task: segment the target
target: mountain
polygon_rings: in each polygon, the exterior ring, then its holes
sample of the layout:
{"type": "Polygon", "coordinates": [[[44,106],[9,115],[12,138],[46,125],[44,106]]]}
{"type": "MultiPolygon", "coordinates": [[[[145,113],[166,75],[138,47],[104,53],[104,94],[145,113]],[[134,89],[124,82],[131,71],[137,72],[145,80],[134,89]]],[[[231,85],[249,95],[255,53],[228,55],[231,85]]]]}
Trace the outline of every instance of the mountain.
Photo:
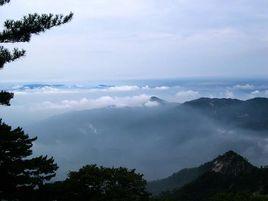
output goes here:
{"type": "Polygon", "coordinates": [[[253,195],[261,194],[266,195],[268,194],[268,168],[258,168],[249,163],[247,160],[238,154],[232,151],[230,151],[205,164],[207,169],[195,179],[190,182],[182,187],[181,188],[173,189],[173,191],[165,192],[160,196],[163,200],[175,201],[205,201],[217,194],[222,193],[247,193],[253,195]]]}
{"type": "Polygon", "coordinates": [[[158,195],[162,192],[177,189],[193,181],[203,174],[207,172],[214,172],[221,173],[225,175],[236,175],[241,172],[245,173],[250,172],[256,167],[253,166],[246,160],[241,156],[232,151],[230,151],[218,157],[212,161],[204,164],[198,167],[192,168],[184,169],[164,179],[149,182],[147,187],[148,191],[154,195],[158,195]]]}
{"type": "Polygon", "coordinates": [[[160,105],[164,105],[168,104],[168,102],[155,96],[150,97],[150,100],[148,101],[153,102],[160,104],[160,105]]]}
{"type": "MultiPolygon", "coordinates": [[[[267,136],[268,119],[264,116],[268,113],[266,106],[268,99],[263,99],[263,107],[259,105],[259,99],[254,99],[247,101],[234,101],[236,106],[242,104],[241,113],[249,113],[251,118],[237,118],[236,114],[238,110],[232,111],[233,104],[221,104],[227,100],[219,100],[215,107],[217,111],[216,115],[211,114],[215,109],[208,108],[204,109],[197,99],[195,107],[191,102],[183,104],[176,104],[167,102],[157,97],[152,97],[151,100],[158,103],[140,107],[125,107],[119,108],[115,107],[71,112],[55,116],[24,127],[29,135],[39,137],[36,146],[41,154],[45,153],[54,156],[60,167],[57,175],[61,178],[70,170],[76,169],[86,164],[94,163],[105,166],[124,166],[142,172],[148,180],[154,180],[158,178],[165,178],[172,173],[185,167],[192,167],[196,164],[200,164],[212,157],[227,150],[233,149],[242,153],[248,153],[248,149],[252,150],[250,158],[255,164],[268,163],[266,152],[260,144],[264,143],[267,136]],[[260,121],[263,126],[259,129],[260,121]],[[252,126],[248,129],[247,124],[252,126]]],[[[197,169],[195,174],[190,171],[189,175],[181,185],[186,183],[199,175],[197,169]]],[[[166,190],[176,185],[178,180],[182,181],[178,175],[178,179],[174,179],[174,184],[166,190]]],[[[212,99],[204,99],[208,106],[212,99]]]]}
{"type": "Polygon", "coordinates": [[[209,170],[209,171],[217,173],[222,173],[220,174],[227,175],[236,176],[241,174],[250,174],[254,169],[255,171],[256,167],[252,165],[244,158],[233,151],[228,151],[230,152],[226,152],[225,154],[218,157],[211,162],[211,166],[209,170]]]}
{"type": "Polygon", "coordinates": [[[211,165],[210,163],[205,163],[207,164],[202,165],[199,167],[183,169],[177,172],[166,178],[148,182],[147,186],[147,190],[154,195],[158,195],[163,192],[176,189],[181,187],[191,182],[196,179],[201,175],[208,171],[211,165]]]}
{"type": "Polygon", "coordinates": [[[214,99],[206,98],[201,98],[199,99],[187,102],[182,105],[184,107],[188,107],[199,111],[203,114],[211,118],[220,122],[228,125],[232,125],[233,127],[237,127],[254,130],[268,130],[268,98],[258,98],[250,99],[245,101],[234,99],[222,99],[212,98],[214,99]]]}
{"type": "Polygon", "coordinates": [[[210,111],[216,113],[218,109],[223,108],[229,107],[231,106],[238,105],[244,102],[244,101],[236,99],[216,98],[202,98],[198,99],[186,102],[182,105],[190,106],[199,109],[208,110],[212,110],[210,111]]]}

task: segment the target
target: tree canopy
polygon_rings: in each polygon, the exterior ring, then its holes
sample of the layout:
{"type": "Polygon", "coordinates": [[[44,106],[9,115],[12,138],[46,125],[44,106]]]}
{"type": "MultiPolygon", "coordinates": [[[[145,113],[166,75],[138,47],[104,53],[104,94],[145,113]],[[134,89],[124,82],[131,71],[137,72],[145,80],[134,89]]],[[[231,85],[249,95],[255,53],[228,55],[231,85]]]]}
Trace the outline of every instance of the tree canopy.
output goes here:
{"type": "Polygon", "coordinates": [[[36,138],[31,138],[27,135],[24,132],[21,128],[17,128],[13,130],[11,127],[1,121],[0,122],[0,187],[0,198],[10,200],[21,198],[30,193],[29,192],[43,184],[43,182],[48,181],[55,176],[55,172],[58,168],[53,159],[46,156],[42,156],[31,158],[32,153],[31,149],[36,138]]]}
{"type": "MultiPolygon", "coordinates": [[[[33,14],[29,14],[25,16],[19,20],[15,20],[7,19],[4,23],[4,29],[0,33],[0,43],[10,43],[25,42],[29,42],[33,34],[39,34],[54,27],[67,23],[73,18],[73,12],[65,16],[63,15],[43,14],[39,14],[35,13],[33,14]]],[[[19,58],[25,55],[25,50],[14,49],[13,52],[2,46],[0,46],[0,69],[7,63],[14,61],[19,58]]],[[[0,3],[1,6],[11,1],[7,0],[1,0],[0,3]]]]}
{"type": "Polygon", "coordinates": [[[9,3],[11,1],[9,0],[0,0],[0,4],[1,6],[5,4],[5,3],[9,3]]]}
{"type": "MultiPolygon", "coordinates": [[[[7,19],[4,23],[4,30],[0,31],[0,69],[4,67],[5,64],[12,62],[26,55],[26,51],[23,49],[15,48],[12,50],[6,48],[1,44],[6,43],[14,43],[29,42],[34,34],[37,35],[50,29],[57,26],[70,22],[73,17],[73,13],[63,16],[65,15],[43,14],[39,14],[35,13],[33,14],[29,14],[23,17],[19,20],[15,20],[7,19]]],[[[14,97],[12,94],[8,95],[5,93],[0,93],[0,105],[9,105],[10,100],[14,97]]],[[[0,7],[7,3],[10,3],[10,0],[0,0],[0,7]]]]}
{"type": "Polygon", "coordinates": [[[78,171],[70,172],[68,177],[65,181],[47,185],[43,192],[42,198],[45,200],[72,201],[140,201],[149,201],[149,195],[146,191],[146,182],[143,178],[143,175],[136,173],[135,170],[129,170],[125,168],[111,168],[99,167],[95,165],[87,165],[78,171]]]}
{"type": "MultiPolygon", "coordinates": [[[[31,200],[35,190],[40,188],[44,183],[54,177],[58,168],[52,157],[42,156],[33,157],[32,147],[34,141],[38,138],[31,138],[20,128],[12,129],[12,127],[4,123],[0,119],[0,200],[31,200]]],[[[29,42],[32,36],[32,35],[41,33],[54,27],[59,26],[68,22],[72,19],[74,13],[64,16],[65,15],[42,14],[40,15],[35,13],[25,16],[20,20],[11,20],[9,19],[4,22],[4,30],[0,31],[0,43],[14,43],[29,42]]],[[[7,63],[15,61],[25,55],[25,50],[16,48],[11,50],[0,44],[0,70],[7,63]]],[[[9,106],[14,94],[2,90],[0,93],[0,105],[4,105],[9,106]]],[[[10,0],[0,0],[0,6],[10,2],[10,0]]]]}

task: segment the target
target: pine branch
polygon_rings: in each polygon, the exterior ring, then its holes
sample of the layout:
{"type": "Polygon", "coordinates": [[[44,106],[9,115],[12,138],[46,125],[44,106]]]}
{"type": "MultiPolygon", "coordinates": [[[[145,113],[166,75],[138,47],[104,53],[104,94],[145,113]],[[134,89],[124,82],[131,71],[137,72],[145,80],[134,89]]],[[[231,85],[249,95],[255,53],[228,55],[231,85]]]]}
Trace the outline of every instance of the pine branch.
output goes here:
{"type": "Polygon", "coordinates": [[[5,21],[4,25],[4,29],[0,34],[0,43],[6,43],[25,42],[29,42],[33,34],[38,34],[47,30],[53,27],[61,25],[67,23],[72,19],[74,13],[70,13],[70,14],[66,16],[62,15],[44,14],[40,15],[35,13],[36,14],[29,14],[28,16],[24,16],[23,19],[15,21],[16,20],[9,20],[5,21]]]}
{"type": "Polygon", "coordinates": [[[25,50],[19,50],[15,48],[12,52],[2,46],[0,46],[0,69],[4,67],[3,66],[7,63],[14,61],[25,55],[25,50]]]}
{"type": "Polygon", "coordinates": [[[32,193],[38,187],[55,176],[56,171],[58,167],[53,158],[49,158],[46,156],[32,157],[32,149],[33,143],[38,138],[31,138],[24,132],[22,128],[17,128],[13,130],[12,127],[2,122],[0,118],[0,179],[0,200],[33,200],[31,199],[21,199],[26,195],[32,193]]]}
{"type": "Polygon", "coordinates": [[[15,94],[4,91],[0,91],[0,105],[5,105],[10,106],[10,100],[15,96],[13,95],[15,94]]]}
{"type": "Polygon", "coordinates": [[[10,2],[10,0],[0,0],[0,6],[4,5],[5,4],[10,2]]]}

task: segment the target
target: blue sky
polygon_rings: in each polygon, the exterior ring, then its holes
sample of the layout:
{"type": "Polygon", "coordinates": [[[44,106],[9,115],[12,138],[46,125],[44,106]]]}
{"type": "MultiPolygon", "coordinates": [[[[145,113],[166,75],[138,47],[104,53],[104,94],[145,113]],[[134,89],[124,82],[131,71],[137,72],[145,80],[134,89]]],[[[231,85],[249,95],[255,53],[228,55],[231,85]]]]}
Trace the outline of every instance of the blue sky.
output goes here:
{"type": "Polygon", "coordinates": [[[56,1],[50,0],[13,0],[11,4],[1,8],[0,17],[1,21],[7,18],[17,19],[29,12],[38,12],[67,13],[72,10],[75,14],[74,20],[69,24],[34,37],[31,43],[18,45],[26,48],[28,52],[26,57],[19,61],[8,65],[0,74],[1,81],[8,80],[46,81],[53,80],[94,80],[140,78],[198,77],[263,77],[268,76],[268,59],[267,55],[268,45],[268,0],[202,0],[75,0],[60,0],[56,1]]]}

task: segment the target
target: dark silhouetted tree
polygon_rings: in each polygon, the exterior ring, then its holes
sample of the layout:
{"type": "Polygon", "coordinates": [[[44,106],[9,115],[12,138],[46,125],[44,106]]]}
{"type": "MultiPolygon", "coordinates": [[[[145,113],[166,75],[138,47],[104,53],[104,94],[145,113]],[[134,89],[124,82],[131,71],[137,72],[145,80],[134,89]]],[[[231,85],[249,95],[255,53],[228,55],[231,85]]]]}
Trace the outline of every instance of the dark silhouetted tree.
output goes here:
{"type": "MultiPolygon", "coordinates": [[[[40,188],[44,183],[54,177],[57,169],[58,168],[53,159],[46,156],[32,157],[32,151],[31,149],[36,138],[31,138],[20,128],[13,129],[9,126],[0,120],[0,200],[31,200],[34,190],[40,188]]],[[[17,21],[13,20],[6,20],[4,23],[4,30],[0,31],[0,43],[29,42],[33,34],[38,34],[51,28],[57,26],[67,23],[72,19],[73,15],[71,12],[68,16],[48,14],[30,14],[17,21]]],[[[6,63],[12,62],[20,58],[25,55],[25,50],[16,48],[17,49],[10,50],[0,45],[0,69],[2,69],[6,63]]],[[[0,91],[0,105],[10,105],[10,101],[13,97],[13,94],[5,91],[0,91]]],[[[0,6],[10,2],[10,0],[0,0],[0,6]]]]}
{"type": "Polygon", "coordinates": [[[13,129],[9,126],[5,124],[0,121],[0,200],[4,199],[11,200],[22,200],[27,197],[30,196],[34,189],[38,188],[42,185],[44,181],[48,181],[55,176],[55,171],[57,170],[57,166],[54,162],[53,158],[49,158],[45,156],[30,158],[32,154],[32,150],[31,149],[36,138],[29,138],[29,136],[25,134],[21,128],[13,129]]]}
{"type": "MultiPolygon", "coordinates": [[[[10,43],[25,42],[29,42],[33,34],[39,34],[53,27],[61,25],[66,23],[70,21],[73,16],[73,12],[66,16],[61,15],[45,14],[40,15],[35,13],[36,14],[30,14],[24,17],[20,20],[6,20],[4,23],[4,29],[0,33],[0,43],[10,43]]],[[[25,50],[16,48],[11,50],[0,45],[0,69],[3,68],[6,63],[12,62],[24,56],[25,56],[25,50]]],[[[0,92],[0,104],[4,105],[8,105],[12,97],[12,94],[8,96],[0,92]]],[[[10,2],[10,0],[0,0],[0,6],[10,2]]]]}
{"type": "Polygon", "coordinates": [[[129,170],[125,168],[109,168],[99,167],[95,165],[89,165],[82,168],[76,172],[71,172],[66,180],[62,182],[57,182],[53,184],[48,184],[44,189],[42,198],[46,200],[71,201],[138,201],[149,201],[149,195],[146,191],[146,182],[143,178],[143,175],[136,173],[135,170],[129,170]]]}
{"type": "Polygon", "coordinates": [[[262,196],[257,194],[257,193],[254,195],[247,193],[219,193],[213,196],[209,199],[207,200],[212,201],[268,201],[268,197],[266,196],[262,196]]]}

